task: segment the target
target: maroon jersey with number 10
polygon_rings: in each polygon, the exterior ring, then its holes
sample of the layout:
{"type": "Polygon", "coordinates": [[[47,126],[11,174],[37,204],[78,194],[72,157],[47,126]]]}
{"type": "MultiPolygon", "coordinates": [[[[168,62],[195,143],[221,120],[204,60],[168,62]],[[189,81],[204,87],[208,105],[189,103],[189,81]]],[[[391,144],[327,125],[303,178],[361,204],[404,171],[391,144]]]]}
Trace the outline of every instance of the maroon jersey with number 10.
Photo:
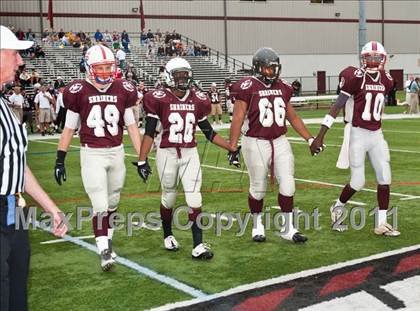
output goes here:
{"type": "Polygon", "coordinates": [[[110,87],[104,92],[99,91],[91,84],[85,80],[75,80],[66,87],[63,93],[63,101],[66,108],[80,115],[81,124],[79,133],[81,144],[94,148],[106,148],[120,146],[122,143],[125,109],[135,105],[137,100],[137,91],[132,83],[125,80],[119,79],[114,81],[110,87]]]}
{"type": "Polygon", "coordinates": [[[245,120],[246,136],[255,137],[263,139],[275,139],[286,133],[287,129],[285,121],[290,99],[293,93],[292,87],[286,82],[280,79],[270,85],[266,85],[256,77],[244,77],[233,85],[231,96],[238,100],[243,101],[247,103],[247,119],[245,120]]]}
{"type": "Polygon", "coordinates": [[[191,148],[197,145],[195,137],[196,127],[199,122],[206,119],[211,110],[211,106],[210,101],[206,94],[195,90],[189,90],[181,100],[168,89],[164,88],[148,92],[145,96],[143,101],[145,111],[149,117],[153,117],[161,121],[162,129],[162,136],[160,148],[168,148],[172,147],[185,148],[191,148]]]}
{"type": "Polygon", "coordinates": [[[359,127],[374,131],[379,129],[381,126],[381,120],[385,102],[385,97],[392,90],[393,84],[392,78],[388,72],[381,70],[375,73],[369,73],[362,69],[350,66],[343,70],[340,74],[340,88],[341,92],[349,96],[353,96],[354,100],[354,106],[352,124],[355,127],[359,127]]]}

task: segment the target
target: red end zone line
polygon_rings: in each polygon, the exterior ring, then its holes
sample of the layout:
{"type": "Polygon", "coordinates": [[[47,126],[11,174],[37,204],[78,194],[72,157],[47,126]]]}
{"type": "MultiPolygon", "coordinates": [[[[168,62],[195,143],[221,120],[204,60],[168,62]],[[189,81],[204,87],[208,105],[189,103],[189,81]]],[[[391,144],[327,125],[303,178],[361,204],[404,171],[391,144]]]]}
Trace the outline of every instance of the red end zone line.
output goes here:
{"type": "Polygon", "coordinates": [[[347,261],[331,265],[290,274],[274,278],[247,284],[232,288],[213,295],[209,295],[203,298],[198,298],[169,304],[159,307],[151,309],[150,311],[161,311],[170,310],[174,308],[184,307],[211,300],[239,293],[250,290],[287,282],[295,279],[302,278],[336,270],[370,261],[404,253],[420,249],[420,244],[416,245],[373,255],[362,258],[347,261]]]}

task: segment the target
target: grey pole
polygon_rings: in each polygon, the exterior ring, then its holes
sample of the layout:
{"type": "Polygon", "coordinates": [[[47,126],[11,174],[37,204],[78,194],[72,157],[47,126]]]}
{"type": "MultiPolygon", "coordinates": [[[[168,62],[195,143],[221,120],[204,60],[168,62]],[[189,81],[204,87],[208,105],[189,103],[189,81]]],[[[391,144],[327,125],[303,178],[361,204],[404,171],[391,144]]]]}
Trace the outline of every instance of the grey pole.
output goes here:
{"type": "Polygon", "coordinates": [[[224,39],[225,65],[226,69],[228,66],[228,39],[227,20],[227,0],[225,0],[223,1],[224,11],[224,39]]]}
{"type": "Polygon", "coordinates": [[[381,3],[381,27],[382,45],[386,46],[385,45],[385,13],[385,7],[384,0],[382,0],[381,3]]]}
{"type": "Polygon", "coordinates": [[[363,47],[367,42],[367,37],[366,39],[367,32],[366,17],[365,4],[365,0],[359,0],[359,48],[359,56],[360,58],[360,54],[363,47]]]}
{"type": "Polygon", "coordinates": [[[40,33],[42,33],[44,28],[43,23],[43,11],[42,0],[39,0],[39,6],[40,22],[40,33]]]}

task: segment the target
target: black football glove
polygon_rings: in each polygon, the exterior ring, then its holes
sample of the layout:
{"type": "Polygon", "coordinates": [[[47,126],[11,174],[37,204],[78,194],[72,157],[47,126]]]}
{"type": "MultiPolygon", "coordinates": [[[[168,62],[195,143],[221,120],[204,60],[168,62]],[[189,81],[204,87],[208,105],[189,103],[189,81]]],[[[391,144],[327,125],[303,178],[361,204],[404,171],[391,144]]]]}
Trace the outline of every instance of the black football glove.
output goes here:
{"type": "Polygon", "coordinates": [[[228,156],[228,160],[230,165],[234,165],[235,167],[240,168],[241,164],[240,163],[240,154],[241,146],[238,146],[237,150],[233,152],[231,151],[229,151],[228,156]]]}
{"type": "Polygon", "coordinates": [[[57,153],[56,163],[55,165],[54,172],[54,176],[56,181],[60,186],[62,185],[62,181],[66,181],[67,177],[66,176],[66,172],[64,162],[66,154],[66,152],[64,151],[58,150],[57,153]]]}
{"type": "Polygon", "coordinates": [[[137,171],[141,179],[146,183],[147,180],[149,176],[150,175],[152,174],[152,170],[149,164],[147,158],[145,162],[139,165],[139,162],[133,162],[131,163],[137,167],[137,171]]]}

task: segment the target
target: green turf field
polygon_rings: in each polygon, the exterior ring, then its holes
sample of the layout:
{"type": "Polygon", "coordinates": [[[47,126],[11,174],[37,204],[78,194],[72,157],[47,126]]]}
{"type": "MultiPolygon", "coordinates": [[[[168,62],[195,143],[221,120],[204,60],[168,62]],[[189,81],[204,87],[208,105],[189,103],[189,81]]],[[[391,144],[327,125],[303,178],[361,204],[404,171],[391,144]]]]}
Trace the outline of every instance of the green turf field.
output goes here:
{"type": "MultiPolygon", "coordinates": [[[[420,243],[419,229],[420,209],[420,199],[400,200],[405,195],[420,196],[420,119],[383,121],[384,134],[391,149],[391,162],[393,178],[391,201],[391,205],[398,207],[398,227],[402,235],[397,238],[378,237],[373,234],[373,216],[367,216],[367,224],[362,230],[339,233],[330,230],[329,207],[339,194],[341,188],[318,183],[345,184],[349,179],[349,172],[336,169],[335,164],[341,143],[343,133],[341,124],[335,124],[328,134],[326,142],[329,146],[324,153],[317,157],[311,157],[306,142],[291,140],[295,161],[296,186],[295,205],[307,213],[319,207],[321,230],[302,230],[310,240],[304,245],[295,245],[276,236],[273,230],[267,231],[267,242],[258,244],[251,241],[250,224],[244,236],[237,238],[238,226],[236,222],[230,231],[224,231],[220,237],[212,230],[204,231],[204,238],[213,248],[216,256],[209,262],[191,261],[191,231],[173,230],[182,248],[176,253],[166,251],[163,246],[162,232],[142,228],[129,237],[125,231],[117,231],[114,237],[114,247],[118,255],[207,293],[216,293],[239,285],[352,259],[420,243]]],[[[56,239],[51,235],[37,229],[31,232],[32,253],[29,290],[30,310],[141,310],[191,298],[188,294],[146,277],[129,268],[118,266],[112,273],[102,273],[99,266],[99,258],[95,253],[68,242],[52,244],[41,244],[39,242],[56,239]]],[[[247,195],[248,179],[244,168],[235,170],[227,164],[226,152],[206,143],[204,136],[198,135],[198,139],[203,168],[203,210],[213,213],[220,212],[247,212],[247,195]]],[[[78,148],[71,148],[66,159],[68,181],[61,187],[54,182],[53,173],[57,140],[29,142],[28,163],[44,188],[65,212],[75,211],[75,206],[90,206],[81,181],[78,148]]],[[[123,213],[139,211],[144,213],[158,210],[160,202],[158,178],[155,173],[147,185],[140,182],[136,170],[130,163],[135,157],[126,156],[127,171],[126,184],[122,194],[119,212],[123,213]]],[[[362,191],[351,199],[366,204],[366,211],[376,207],[376,193],[362,191]]],[[[372,168],[367,164],[366,188],[377,189],[372,168]]],[[[265,206],[277,206],[277,191],[270,191],[265,198],[265,206]]],[[[91,225],[85,224],[82,230],[68,232],[72,236],[92,235],[91,225]]],[[[306,118],[323,116],[326,111],[318,110],[299,113],[306,118]]],[[[133,151],[126,136],[126,153],[133,155],[133,151]]],[[[318,132],[319,125],[308,125],[313,135],[318,132]]],[[[181,191],[177,203],[183,206],[184,198],[181,191]]],[[[400,112],[401,108],[391,108],[388,112],[400,112]]],[[[296,137],[296,133],[290,130],[287,136],[296,137]]],[[[73,145],[78,146],[78,139],[74,139],[73,145]]],[[[229,131],[221,131],[226,138],[229,131]]],[[[153,159],[150,163],[156,173],[153,159]]],[[[94,243],[94,239],[86,239],[90,243],[94,243]]],[[[271,208],[271,213],[279,212],[271,208]]]]}

